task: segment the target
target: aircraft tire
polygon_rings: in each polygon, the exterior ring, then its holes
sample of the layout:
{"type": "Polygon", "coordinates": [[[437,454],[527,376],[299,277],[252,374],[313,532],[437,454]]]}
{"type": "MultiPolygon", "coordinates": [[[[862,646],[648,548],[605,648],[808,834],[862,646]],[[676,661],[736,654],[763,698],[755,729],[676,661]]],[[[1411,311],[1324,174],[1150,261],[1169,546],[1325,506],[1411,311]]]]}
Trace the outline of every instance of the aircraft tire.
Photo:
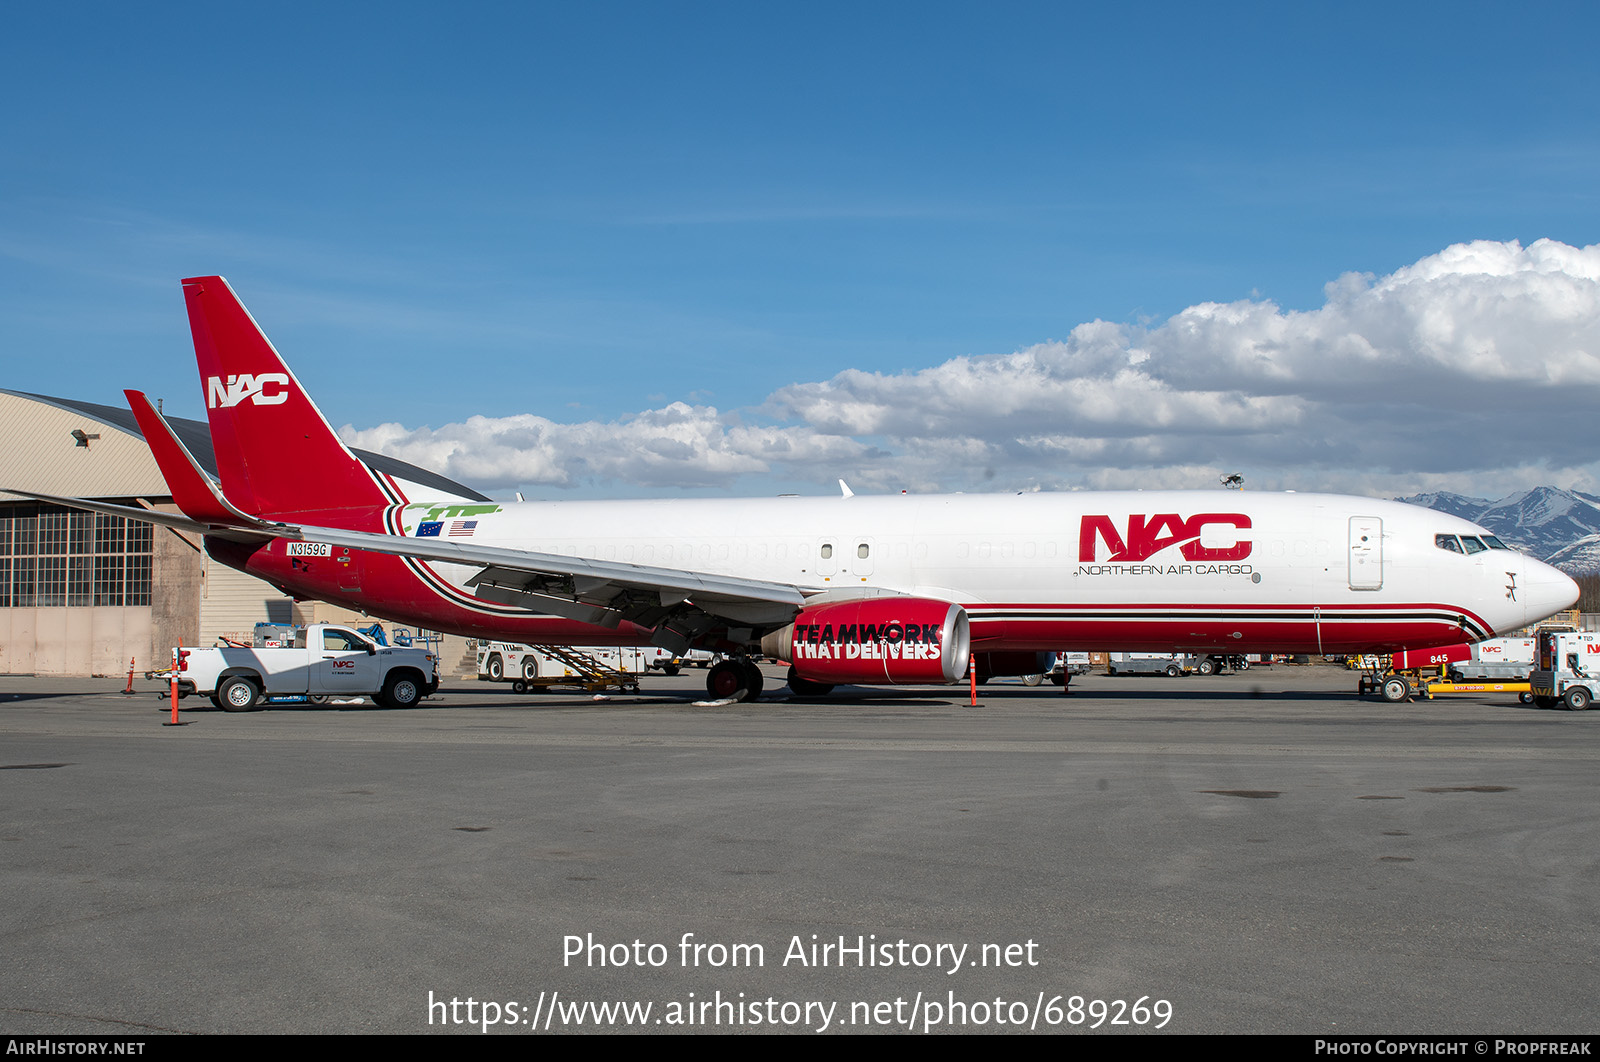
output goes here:
{"type": "Polygon", "coordinates": [[[792,694],[801,697],[811,697],[824,696],[834,689],[834,684],[814,682],[801,678],[791,665],[788,672],[786,680],[792,694]]]}
{"type": "Polygon", "coordinates": [[[741,701],[747,699],[750,679],[742,662],[737,659],[726,659],[712,666],[707,673],[707,695],[714,700],[728,700],[741,701]]]}
{"type": "Polygon", "coordinates": [[[1593,697],[1587,688],[1579,686],[1569,687],[1562,699],[1566,708],[1573,711],[1582,711],[1589,708],[1593,697]]]}
{"type": "Polygon", "coordinates": [[[259,695],[259,690],[255,683],[245,676],[235,675],[224,679],[217,689],[216,700],[225,712],[244,712],[252,710],[256,705],[259,695]]]}
{"type": "Polygon", "coordinates": [[[504,676],[504,664],[502,658],[497,654],[492,654],[488,659],[486,666],[487,673],[490,681],[498,682],[502,680],[504,676]]]}
{"type": "Polygon", "coordinates": [[[1382,696],[1385,701],[1391,703],[1402,703],[1409,700],[1411,696],[1411,690],[1410,683],[1403,677],[1395,676],[1386,680],[1382,687],[1382,696]]]}
{"type": "Polygon", "coordinates": [[[764,687],[764,676],[759,667],[754,661],[744,658],[741,663],[746,672],[747,682],[745,700],[754,701],[760,697],[764,687]]]}

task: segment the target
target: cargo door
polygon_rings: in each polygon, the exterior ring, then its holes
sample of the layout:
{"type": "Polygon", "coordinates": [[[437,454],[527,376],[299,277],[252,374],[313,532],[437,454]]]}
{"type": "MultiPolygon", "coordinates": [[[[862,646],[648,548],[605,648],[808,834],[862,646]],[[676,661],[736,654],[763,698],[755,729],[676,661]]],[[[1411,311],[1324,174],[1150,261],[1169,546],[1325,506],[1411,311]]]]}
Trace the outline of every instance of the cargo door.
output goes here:
{"type": "Polygon", "coordinates": [[[1349,585],[1352,590],[1380,590],[1383,584],[1382,525],[1381,518],[1356,516],[1349,519],[1349,585]]]}

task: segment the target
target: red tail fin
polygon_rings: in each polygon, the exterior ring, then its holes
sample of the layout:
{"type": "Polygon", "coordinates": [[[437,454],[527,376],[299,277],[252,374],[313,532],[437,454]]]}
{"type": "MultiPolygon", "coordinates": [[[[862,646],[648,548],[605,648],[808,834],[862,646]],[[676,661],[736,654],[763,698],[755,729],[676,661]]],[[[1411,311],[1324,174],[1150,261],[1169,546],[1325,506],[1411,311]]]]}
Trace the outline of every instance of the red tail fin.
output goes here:
{"type": "Polygon", "coordinates": [[[388,500],[369,471],[340,440],[223,277],[185,278],[183,285],[222,488],[228,499],[250,514],[265,515],[385,505],[388,500]]]}

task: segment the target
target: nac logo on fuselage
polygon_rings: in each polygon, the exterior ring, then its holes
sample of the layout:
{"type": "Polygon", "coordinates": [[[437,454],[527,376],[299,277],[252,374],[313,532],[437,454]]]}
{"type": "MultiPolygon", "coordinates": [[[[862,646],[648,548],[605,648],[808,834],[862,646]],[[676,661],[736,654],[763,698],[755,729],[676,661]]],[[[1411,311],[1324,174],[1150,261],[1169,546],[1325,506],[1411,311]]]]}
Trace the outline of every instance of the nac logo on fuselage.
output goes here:
{"type": "Polygon", "coordinates": [[[1185,559],[1191,561],[1236,561],[1250,556],[1253,543],[1248,539],[1240,541],[1236,532],[1250,529],[1252,525],[1249,515],[1234,513],[1201,513],[1184,520],[1178,514],[1130,515],[1127,519],[1125,536],[1107,515],[1084,515],[1081,520],[1079,546],[1079,561],[1092,563],[1102,559],[1111,562],[1143,562],[1163,550],[1176,545],[1185,559]],[[1211,529],[1205,538],[1216,539],[1220,528],[1232,528],[1233,543],[1225,545],[1203,545],[1201,539],[1207,527],[1211,529]],[[1105,559],[1096,556],[1100,542],[1111,552],[1105,559]]]}
{"type": "Polygon", "coordinates": [[[284,373],[263,373],[258,375],[246,374],[230,374],[225,385],[220,377],[207,377],[207,398],[208,408],[229,408],[239,405],[247,399],[256,405],[275,405],[285,403],[288,397],[289,376],[284,373]],[[266,390],[270,385],[281,389],[270,392],[266,390]]]}

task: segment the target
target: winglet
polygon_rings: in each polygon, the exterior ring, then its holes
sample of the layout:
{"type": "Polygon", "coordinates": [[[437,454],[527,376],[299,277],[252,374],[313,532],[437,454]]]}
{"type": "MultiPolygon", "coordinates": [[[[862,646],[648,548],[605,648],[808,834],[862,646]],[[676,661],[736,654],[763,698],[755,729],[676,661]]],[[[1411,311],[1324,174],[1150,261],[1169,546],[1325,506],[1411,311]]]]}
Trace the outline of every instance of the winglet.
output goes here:
{"type": "Polygon", "coordinates": [[[124,394],[179,509],[193,520],[210,525],[261,527],[263,523],[235,507],[225,498],[143,392],[127,390],[124,394]]]}

